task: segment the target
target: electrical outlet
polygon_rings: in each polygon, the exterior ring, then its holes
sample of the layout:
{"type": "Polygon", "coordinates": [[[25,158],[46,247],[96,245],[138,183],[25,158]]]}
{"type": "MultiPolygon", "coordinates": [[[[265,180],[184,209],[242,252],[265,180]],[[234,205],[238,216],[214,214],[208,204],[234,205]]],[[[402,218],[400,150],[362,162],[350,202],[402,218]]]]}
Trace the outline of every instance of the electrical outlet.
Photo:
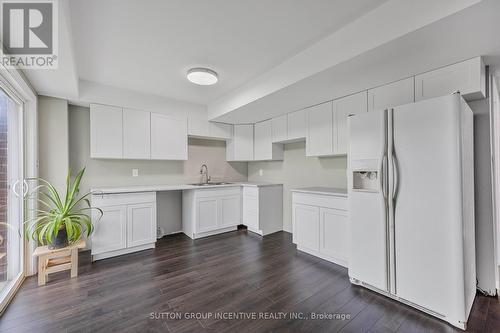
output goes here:
{"type": "Polygon", "coordinates": [[[138,177],[139,175],[139,169],[132,169],[132,176],[134,177],[138,177]]]}
{"type": "Polygon", "coordinates": [[[259,176],[263,176],[263,169],[259,169],[259,176]]]}

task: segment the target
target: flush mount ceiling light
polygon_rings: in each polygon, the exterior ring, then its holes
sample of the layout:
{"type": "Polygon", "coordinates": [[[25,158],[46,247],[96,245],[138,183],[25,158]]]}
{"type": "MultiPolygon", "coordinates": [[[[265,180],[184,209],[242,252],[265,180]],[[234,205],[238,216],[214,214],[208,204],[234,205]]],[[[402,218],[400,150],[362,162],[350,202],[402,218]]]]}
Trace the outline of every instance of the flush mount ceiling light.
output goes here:
{"type": "Polygon", "coordinates": [[[193,68],[187,71],[187,79],[193,83],[200,85],[212,85],[218,82],[218,76],[216,72],[210,69],[206,68],[193,68]]]}

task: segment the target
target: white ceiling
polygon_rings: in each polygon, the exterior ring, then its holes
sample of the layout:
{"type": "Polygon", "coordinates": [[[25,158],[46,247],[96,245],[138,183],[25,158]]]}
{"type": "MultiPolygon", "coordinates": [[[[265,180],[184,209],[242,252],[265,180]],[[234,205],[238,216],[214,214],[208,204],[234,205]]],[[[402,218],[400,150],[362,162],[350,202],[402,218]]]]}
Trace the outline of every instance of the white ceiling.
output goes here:
{"type": "MultiPolygon", "coordinates": [[[[242,93],[227,96],[241,104],[237,107],[231,106],[230,111],[213,117],[214,120],[231,123],[254,123],[313,105],[401,79],[477,56],[481,56],[492,72],[500,76],[500,39],[498,35],[500,28],[500,0],[484,0],[480,2],[376,47],[320,72],[297,81],[273,92],[259,96],[253,95],[253,100],[245,95],[251,88],[242,89],[242,93]]],[[[263,83],[257,87],[262,91],[263,83]]],[[[412,17],[414,12],[406,13],[412,17]]],[[[392,25],[396,26],[395,21],[391,21],[392,25]]],[[[211,111],[209,104],[209,119],[211,111]]]]}
{"type": "MultiPolygon", "coordinates": [[[[500,65],[500,39],[496,36],[500,28],[500,0],[492,0],[250,0],[71,0],[59,2],[59,69],[50,71],[30,70],[24,72],[39,94],[68,99],[73,103],[84,105],[94,102],[139,108],[152,107],[186,109],[214,120],[232,123],[247,123],[260,121],[278,115],[471,57],[481,55],[489,65],[500,65]],[[210,67],[220,74],[220,82],[213,86],[197,86],[187,81],[185,76],[187,69],[197,66],[210,67]]],[[[494,70],[500,76],[500,66],[494,70]]]]}
{"type": "Polygon", "coordinates": [[[71,23],[78,78],[97,83],[200,104],[206,104],[222,96],[268,70],[317,41],[385,2],[385,0],[313,0],[152,0],[148,1],[118,0],[70,0],[71,23]],[[220,74],[220,83],[210,87],[199,87],[187,81],[185,75],[188,68],[201,66],[212,68],[220,74]]]}

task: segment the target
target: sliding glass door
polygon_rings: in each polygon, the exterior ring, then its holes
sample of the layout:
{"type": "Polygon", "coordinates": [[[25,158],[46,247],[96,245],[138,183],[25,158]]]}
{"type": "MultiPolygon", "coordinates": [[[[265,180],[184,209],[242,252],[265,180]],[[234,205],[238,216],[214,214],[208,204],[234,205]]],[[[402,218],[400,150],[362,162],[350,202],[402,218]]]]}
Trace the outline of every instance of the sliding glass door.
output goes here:
{"type": "Polygon", "coordinates": [[[13,96],[0,87],[0,304],[4,304],[16,289],[24,275],[24,252],[23,219],[23,194],[27,189],[23,176],[23,105],[13,96]]]}

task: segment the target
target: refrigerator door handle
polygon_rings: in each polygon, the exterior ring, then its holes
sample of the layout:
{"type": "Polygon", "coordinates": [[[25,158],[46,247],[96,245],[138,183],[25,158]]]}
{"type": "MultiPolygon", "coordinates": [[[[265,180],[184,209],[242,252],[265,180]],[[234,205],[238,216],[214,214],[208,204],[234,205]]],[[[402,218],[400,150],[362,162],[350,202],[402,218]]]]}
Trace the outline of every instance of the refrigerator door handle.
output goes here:
{"type": "Polygon", "coordinates": [[[380,178],[381,186],[383,197],[386,201],[388,194],[388,186],[386,177],[387,165],[387,157],[385,154],[382,159],[382,161],[380,173],[380,178]]]}
{"type": "Polygon", "coordinates": [[[393,153],[392,157],[393,173],[392,172],[393,178],[393,194],[392,192],[393,201],[396,201],[397,196],[399,187],[399,175],[398,164],[396,156],[393,153]]]}

